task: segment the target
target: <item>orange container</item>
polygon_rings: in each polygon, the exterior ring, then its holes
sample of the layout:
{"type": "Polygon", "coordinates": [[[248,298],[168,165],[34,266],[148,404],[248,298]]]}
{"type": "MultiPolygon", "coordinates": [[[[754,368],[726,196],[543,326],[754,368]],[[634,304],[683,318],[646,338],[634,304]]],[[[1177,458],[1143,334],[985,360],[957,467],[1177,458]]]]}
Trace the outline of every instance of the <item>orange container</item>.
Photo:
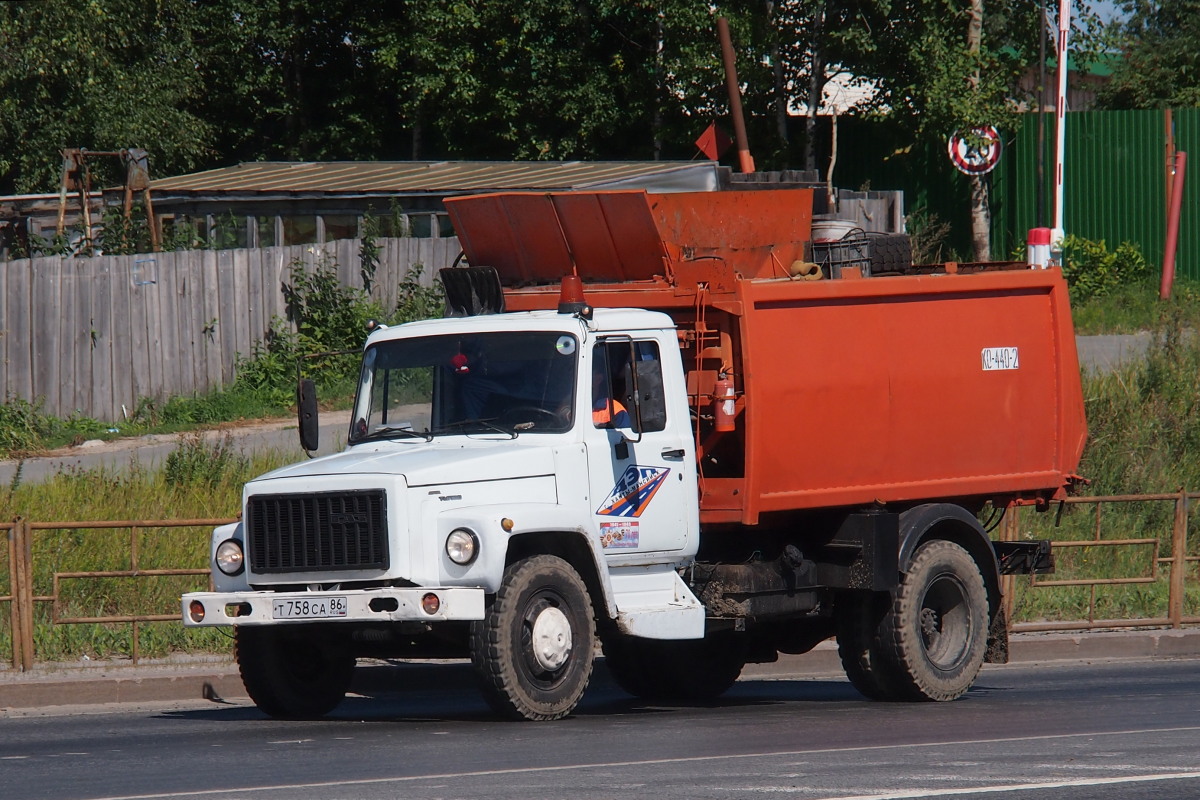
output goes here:
{"type": "Polygon", "coordinates": [[[809,237],[811,197],[807,190],[755,191],[656,195],[634,192],[475,196],[446,201],[470,264],[495,266],[501,274],[509,311],[555,307],[561,275],[579,274],[592,306],[645,308],[667,312],[675,320],[694,410],[701,477],[701,513],[703,522],[755,524],[778,512],[880,503],[894,508],[938,499],[973,504],[1046,501],[1061,495],[1077,469],[1086,436],[1078,362],[1065,282],[1058,269],[1036,270],[1002,265],[959,272],[952,264],[933,274],[834,280],[799,280],[809,237]],[[733,431],[718,430],[712,409],[721,373],[733,381],[736,397],[733,431]]]}

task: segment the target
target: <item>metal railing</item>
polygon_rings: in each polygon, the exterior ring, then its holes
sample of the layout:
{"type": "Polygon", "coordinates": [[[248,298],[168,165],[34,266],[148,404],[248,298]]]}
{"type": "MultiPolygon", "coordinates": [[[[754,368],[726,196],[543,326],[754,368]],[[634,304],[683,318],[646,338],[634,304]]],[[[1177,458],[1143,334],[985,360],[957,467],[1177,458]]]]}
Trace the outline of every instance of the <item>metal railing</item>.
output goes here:
{"type": "MultiPolygon", "coordinates": [[[[1029,508],[1011,509],[1001,524],[998,538],[1011,542],[1025,538],[1049,538],[1061,569],[1053,576],[1005,576],[1003,588],[1008,618],[1013,620],[1018,596],[1032,597],[1037,593],[1084,588],[1090,593],[1084,618],[1014,623],[1013,631],[1064,631],[1127,627],[1179,627],[1200,622],[1200,615],[1188,612],[1189,570],[1200,564],[1200,541],[1195,542],[1196,556],[1187,553],[1191,503],[1200,496],[1182,491],[1174,494],[1158,494],[1071,498],[1062,506],[1037,515],[1029,508]],[[1100,592],[1106,587],[1150,586],[1167,582],[1165,613],[1156,616],[1105,618],[1098,613],[1100,592]],[[1173,505],[1170,521],[1162,530],[1145,530],[1143,535],[1129,536],[1129,515],[1107,526],[1104,510],[1136,503],[1173,505]],[[1073,554],[1099,551],[1135,553],[1124,565],[1142,563],[1138,575],[1082,574],[1118,565],[1111,557],[1080,571],[1073,563],[1073,554]],[[1092,506],[1092,518],[1087,535],[1064,538],[1070,528],[1055,528],[1064,511],[1078,506],[1092,506]]],[[[30,670],[37,659],[35,644],[36,607],[49,605],[49,625],[130,624],[132,629],[130,656],[135,664],[140,658],[139,625],[178,622],[178,609],[142,613],[119,609],[107,613],[83,614],[73,612],[64,598],[64,581],[115,579],[143,580],[167,577],[209,578],[208,567],[142,567],[140,535],[151,529],[207,528],[236,521],[232,519],[36,522],[22,519],[0,524],[0,530],[8,534],[8,593],[0,595],[0,605],[8,603],[14,668],[30,670]],[[48,531],[96,531],[110,533],[128,531],[127,568],[116,569],[35,571],[33,536],[48,531]],[[49,593],[36,593],[36,586],[51,586],[49,593]]],[[[1200,570],[1191,583],[1200,607],[1200,570]]],[[[1077,520],[1070,520],[1076,533],[1082,529],[1077,520]]]]}
{"type": "MultiPolygon", "coordinates": [[[[1014,631],[1060,631],[1134,627],[1179,627],[1200,622],[1200,615],[1187,613],[1188,569],[1200,562],[1200,555],[1188,555],[1189,514],[1192,501],[1200,498],[1200,494],[1181,491],[1173,494],[1124,495],[1070,498],[1056,508],[1044,513],[1041,525],[1030,524],[1030,517],[1037,513],[1028,508],[1010,510],[1002,526],[1000,540],[1015,541],[1022,538],[1022,523],[1029,525],[1028,538],[1049,538],[1059,567],[1054,576],[1005,576],[1003,590],[1008,618],[1013,620],[1018,590],[1042,591],[1071,587],[1088,588],[1087,614],[1078,619],[1020,622],[1011,626],[1014,631]],[[1159,584],[1167,582],[1165,613],[1159,616],[1104,618],[1097,613],[1099,592],[1102,588],[1159,584]],[[1134,504],[1171,504],[1169,529],[1145,531],[1156,535],[1128,536],[1129,524],[1125,519],[1106,529],[1104,508],[1134,504]],[[1143,550],[1144,569],[1138,575],[1084,575],[1072,568],[1073,554],[1102,551],[1110,554],[1106,562],[1110,568],[1118,563],[1117,552],[1143,550]],[[1062,538],[1061,530],[1045,530],[1060,521],[1063,510],[1080,506],[1092,506],[1090,536],[1077,538],[1062,538]]],[[[1136,554],[1126,562],[1137,563],[1136,554]]]]}
{"type": "Polygon", "coordinates": [[[30,670],[35,662],[35,609],[39,604],[48,605],[50,625],[127,624],[131,626],[131,659],[136,665],[140,658],[140,626],[145,623],[176,622],[180,619],[177,604],[167,611],[82,614],[73,612],[64,592],[64,582],[110,579],[148,580],[169,577],[203,577],[211,588],[211,578],[207,567],[164,568],[143,566],[140,542],[142,534],[155,529],[205,528],[204,545],[207,550],[208,528],[236,521],[232,519],[205,519],[33,522],[19,517],[14,522],[1,525],[8,537],[9,593],[0,597],[0,603],[8,601],[12,640],[12,663],[15,668],[30,670]],[[34,534],[47,531],[93,531],[109,534],[128,530],[127,569],[53,570],[46,576],[35,573],[34,534]],[[52,587],[49,593],[37,593],[36,588],[48,584],[52,587]]]}

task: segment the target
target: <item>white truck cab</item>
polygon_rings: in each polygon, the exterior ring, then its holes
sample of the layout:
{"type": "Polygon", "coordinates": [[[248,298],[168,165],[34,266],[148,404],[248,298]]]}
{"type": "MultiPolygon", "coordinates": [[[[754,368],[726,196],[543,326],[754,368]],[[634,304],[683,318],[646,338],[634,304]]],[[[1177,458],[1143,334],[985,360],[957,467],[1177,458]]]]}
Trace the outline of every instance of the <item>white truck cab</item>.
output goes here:
{"type": "Polygon", "coordinates": [[[375,330],[367,339],[346,450],[286,467],[252,480],[244,489],[242,522],[215,529],[211,544],[214,591],[183,596],[183,620],[189,626],[236,625],[239,663],[250,695],[267,712],[278,716],[315,715],[331,710],[347,689],[354,658],[375,653],[445,656],[456,639],[477,664],[489,702],[510,716],[543,719],[569,714],[586,687],[595,643],[594,618],[626,635],[654,639],[694,639],[704,636],[705,610],[678,575],[696,554],[699,529],[695,446],[674,325],[665,314],[640,310],[587,308],[582,314],[539,311],[440,319],[375,330]]]}

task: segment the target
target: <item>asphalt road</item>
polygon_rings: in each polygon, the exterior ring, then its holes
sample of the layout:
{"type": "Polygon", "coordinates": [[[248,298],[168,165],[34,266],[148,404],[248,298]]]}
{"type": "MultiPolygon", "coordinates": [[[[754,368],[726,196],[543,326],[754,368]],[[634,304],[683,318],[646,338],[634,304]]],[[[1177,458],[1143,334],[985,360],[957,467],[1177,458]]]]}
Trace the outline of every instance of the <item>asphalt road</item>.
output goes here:
{"type": "Polygon", "coordinates": [[[1200,798],[1200,659],[1079,662],[988,667],[968,696],[951,704],[881,704],[864,701],[844,679],[832,675],[785,681],[743,680],[726,697],[706,708],[643,705],[618,692],[600,671],[577,714],[559,723],[508,723],[493,718],[461,673],[449,670],[445,686],[349,698],[329,720],[301,722],[271,721],[243,702],[60,709],[53,715],[15,716],[0,721],[0,795],[11,800],[96,800],[100,798],[216,798],[220,800],[350,800],[450,798],[654,798],[658,800],[722,800],[768,797],[874,800],[931,797],[1062,799],[1200,798]]]}

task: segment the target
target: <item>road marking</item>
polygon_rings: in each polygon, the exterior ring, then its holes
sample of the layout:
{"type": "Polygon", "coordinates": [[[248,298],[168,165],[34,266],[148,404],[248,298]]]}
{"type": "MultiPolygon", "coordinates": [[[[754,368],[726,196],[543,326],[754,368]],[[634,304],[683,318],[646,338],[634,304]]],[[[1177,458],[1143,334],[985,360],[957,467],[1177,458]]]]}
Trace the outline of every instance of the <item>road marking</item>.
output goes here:
{"type": "MultiPolygon", "coordinates": [[[[1064,734],[913,743],[905,744],[781,751],[641,760],[485,770],[457,773],[446,773],[242,787],[146,794],[97,797],[89,800],[167,800],[178,798],[231,795],[304,789],[361,786],[525,774],[612,769],[629,767],[741,760],[757,758],[794,757],[889,750],[1039,741],[1200,731],[1200,726],[1064,734]]],[[[1163,773],[1140,776],[1125,776],[1109,779],[1083,779],[1044,784],[1045,788],[1097,785],[1102,781],[1121,782],[1200,778],[1200,771],[1184,773],[1163,773]]],[[[905,793],[822,799],[827,800],[899,800],[988,792],[987,787],[956,790],[919,790],[915,793],[905,793]]],[[[1011,787],[992,787],[991,792],[1009,791],[1011,787]]],[[[1042,785],[1029,783],[1026,788],[1042,785]]]]}
{"type": "Polygon", "coordinates": [[[1190,772],[1123,776],[1108,778],[1076,779],[1021,784],[967,787],[947,789],[914,790],[879,794],[846,796],[824,798],[821,800],[915,800],[921,798],[934,798],[963,795],[990,794],[1049,789],[1059,790],[1074,787],[1087,787],[1174,780],[1200,779],[1200,771],[1190,772]]]}

